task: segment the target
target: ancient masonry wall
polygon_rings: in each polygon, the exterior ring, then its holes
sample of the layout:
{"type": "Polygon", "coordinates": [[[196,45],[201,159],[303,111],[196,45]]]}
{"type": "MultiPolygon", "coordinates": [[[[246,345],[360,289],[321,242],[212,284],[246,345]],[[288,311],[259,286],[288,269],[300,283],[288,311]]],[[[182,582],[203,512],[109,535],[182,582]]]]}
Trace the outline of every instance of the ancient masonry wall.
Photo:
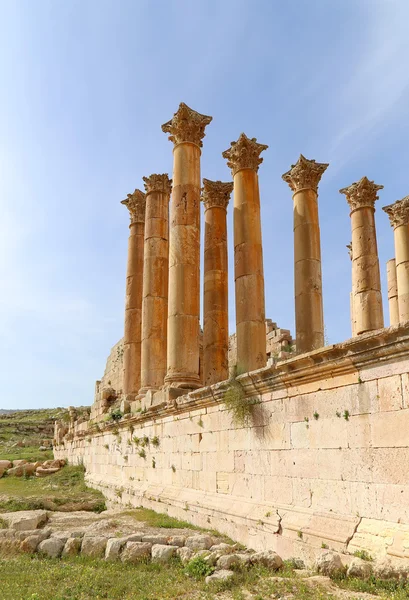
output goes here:
{"type": "Polygon", "coordinates": [[[247,397],[259,397],[262,403],[255,405],[251,426],[236,426],[224,405],[227,383],[197,390],[179,398],[171,405],[157,406],[143,414],[129,415],[117,424],[102,424],[92,427],[88,421],[77,426],[74,438],[55,448],[56,458],[66,458],[73,463],[84,463],[89,484],[102,490],[109,499],[127,505],[149,507],[192,522],[197,525],[214,528],[255,549],[273,548],[285,557],[298,556],[310,559],[326,547],[350,553],[363,548],[373,555],[409,556],[409,322],[286,360],[239,377],[247,397]],[[149,436],[150,443],[144,447],[134,439],[149,436]]]}

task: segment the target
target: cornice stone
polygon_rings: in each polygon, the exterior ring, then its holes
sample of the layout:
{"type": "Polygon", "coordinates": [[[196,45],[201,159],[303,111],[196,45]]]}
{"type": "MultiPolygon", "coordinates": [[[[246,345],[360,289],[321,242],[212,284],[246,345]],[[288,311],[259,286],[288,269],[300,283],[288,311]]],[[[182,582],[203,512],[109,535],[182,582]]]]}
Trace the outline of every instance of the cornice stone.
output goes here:
{"type": "Polygon", "coordinates": [[[260,156],[261,152],[267,149],[269,146],[258,143],[257,142],[256,138],[248,138],[243,132],[237,141],[231,141],[231,147],[222,153],[222,155],[227,161],[228,168],[231,168],[233,177],[238,171],[245,169],[251,169],[257,172],[259,167],[263,160],[260,156]]]}
{"type": "Polygon", "coordinates": [[[147,177],[143,177],[144,185],[147,194],[154,192],[160,192],[165,194],[170,195],[172,187],[172,181],[167,174],[153,174],[147,177]]]}
{"type": "Polygon", "coordinates": [[[392,227],[395,228],[400,226],[409,224],[409,196],[407,196],[402,199],[394,203],[394,204],[383,207],[383,209],[389,217],[390,221],[392,227]]]}
{"type": "Polygon", "coordinates": [[[328,167],[330,163],[318,163],[314,160],[306,159],[301,153],[296,165],[291,165],[291,169],[282,175],[282,179],[287,183],[293,192],[297,192],[303,189],[311,189],[317,193],[318,193],[318,186],[322,176],[328,167]]]}
{"type": "Polygon", "coordinates": [[[202,195],[201,198],[203,202],[205,210],[214,207],[220,207],[226,210],[229,202],[231,193],[233,190],[233,182],[212,181],[204,178],[203,183],[202,195]]]}
{"type": "Polygon", "coordinates": [[[186,142],[190,142],[202,147],[202,140],[205,135],[205,127],[212,121],[212,117],[201,114],[193,110],[184,103],[180,103],[178,110],[170,121],[162,125],[162,131],[170,134],[168,139],[175,144],[186,142]]]}
{"type": "Polygon", "coordinates": [[[128,194],[126,199],[120,202],[128,208],[130,214],[130,218],[131,224],[138,223],[145,223],[145,217],[146,197],[144,193],[139,189],[135,189],[134,194],[128,194]]]}
{"type": "Polygon", "coordinates": [[[384,186],[376,184],[365,176],[358,181],[345,188],[339,189],[340,193],[344,194],[352,212],[360,208],[370,207],[374,209],[375,202],[378,198],[377,192],[382,189],[384,186]]]}

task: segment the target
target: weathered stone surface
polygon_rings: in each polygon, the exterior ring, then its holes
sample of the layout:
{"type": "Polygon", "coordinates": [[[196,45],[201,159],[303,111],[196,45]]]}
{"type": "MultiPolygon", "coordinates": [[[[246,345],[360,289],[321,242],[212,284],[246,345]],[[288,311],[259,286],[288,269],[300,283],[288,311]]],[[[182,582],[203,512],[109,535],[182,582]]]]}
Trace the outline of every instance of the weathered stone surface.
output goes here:
{"type": "Polygon", "coordinates": [[[62,556],[75,556],[79,554],[81,548],[82,540],[81,538],[77,537],[71,537],[66,540],[63,551],[62,552],[62,556]]]}
{"type": "Polygon", "coordinates": [[[202,550],[206,550],[210,549],[213,545],[213,539],[208,535],[197,535],[191,536],[186,538],[185,545],[187,547],[194,551],[202,550]]]}
{"type": "Polygon", "coordinates": [[[3,477],[3,476],[7,469],[5,468],[7,467],[4,467],[0,466],[0,478],[3,477]]]}
{"type": "Polygon", "coordinates": [[[168,539],[167,543],[170,545],[181,547],[183,547],[185,544],[186,537],[184,536],[170,536],[168,539]]]}
{"type": "Polygon", "coordinates": [[[168,562],[176,554],[176,550],[178,550],[179,546],[174,546],[159,544],[153,544],[151,551],[152,561],[155,562],[164,563],[168,562]]]}
{"type": "Polygon", "coordinates": [[[11,461],[7,460],[0,460],[0,469],[4,468],[6,470],[10,468],[12,468],[13,464],[11,461]]]}
{"type": "Polygon", "coordinates": [[[34,511],[21,511],[14,513],[6,513],[2,515],[2,518],[8,522],[9,528],[20,531],[29,530],[33,530],[39,528],[47,522],[48,518],[47,512],[44,510],[36,510],[34,511]]]}
{"type": "Polygon", "coordinates": [[[113,538],[109,538],[106,545],[105,556],[105,560],[118,560],[122,549],[127,542],[123,539],[113,538]]]}
{"type": "Polygon", "coordinates": [[[152,544],[148,542],[127,542],[120,559],[124,562],[129,562],[134,563],[149,559],[151,555],[152,544]]]}
{"type": "Polygon", "coordinates": [[[39,477],[47,477],[45,476],[51,475],[59,471],[60,467],[51,468],[38,467],[35,472],[36,476],[39,477]]]}
{"type": "Polygon", "coordinates": [[[142,537],[142,542],[148,542],[152,544],[166,545],[168,542],[168,536],[158,534],[156,535],[146,535],[142,537]]]}
{"type": "Polygon", "coordinates": [[[104,556],[107,543],[107,539],[101,536],[95,537],[84,537],[82,543],[81,553],[84,555],[97,558],[100,558],[104,556]]]}
{"type": "Polygon", "coordinates": [[[260,564],[264,566],[273,570],[278,570],[283,566],[283,562],[281,558],[278,554],[273,551],[265,551],[261,552],[257,552],[251,555],[251,562],[254,564],[260,564]]]}
{"type": "Polygon", "coordinates": [[[176,554],[179,558],[181,560],[182,564],[185,564],[189,562],[193,556],[194,553],[191,549],[184,546],[185,547],[179,547],[177,551],[176,549],[176,554]]]}
{"type": "Polygon", "coordinates": [[[347,577],[355,577],[359,578],[366,579],[370,577],[372,573],[372,565],[369,561],[365,561],[359,558],[354,558],[349,565],[347,571],[347,577]]]}
{"type": "Polygon", "coordinates": [[[317,558],[315,566],[317,571],[321,574],[327,576],[331,576],[343,570],[343,566],[340,555],[336,553],[331,551],[323,553],[320,557],[317,558]]]}
{"type": "Polygon", "coordinates": [[[213,582],[222,581],[226,581],[230,579],[234,576],[234,572],[233,571],[225,570],[219,570],[214,573],[213,574],[206,577],[205,582],[207,584],[209,584],[213,582]]]}
{"type": "Polygon", "coordinates": [[[42,541],[38,546],[37,550],[42,553],[52,558],[56,558],[60,556],[63,550],[65,543],[57,538],[50,538],[42,541]]]}
{"type": "Polygon", "coordinates": [[[8,469],[7,474],[9,476],[21,477],[25,475],[30,476],[34,475],[36,469],[33,463],[25,463],[24,464],[8,469]]]}
{"type": "Polygon", "coordinates": [[[212,546],[211,545],[210,551],[213,552],[217,553],[219,557],[225,555],[233,553],[235,550],[234,546],[224,543],[220,543],[212,546]]]}
{"type": "Polygon", "coordinates": [[[236,554],[231,554],[229,555],[225,555],[220,557],[217,561],[217,568],[219,569],[223,569],[228,570],[237,565],[241,564],[241,562],[239,558],[236,554]]]}
{"type": "Polygon", "coordinates": [[[26,464],[28,464],[28,461],[24,459],[20,459],[12,461],[13,467],[17,467],[26,464]]]}
{"type": "Polygon", "coordinates": [[[36,550],[41,541],[42,541],[41,536],[37,535],[31,535],[27,537],[21,542],[20,548],[23,552],[30,553],[34,553],[36,550]]]}
{"type": "Polygon", "coordinates": [[[386,580],[391,579],[400,579],[400,570],[398,566],[393,564],[389,558],[379,559],[374,565],[373,570],[373,575],[377,578],[386,580]]]}

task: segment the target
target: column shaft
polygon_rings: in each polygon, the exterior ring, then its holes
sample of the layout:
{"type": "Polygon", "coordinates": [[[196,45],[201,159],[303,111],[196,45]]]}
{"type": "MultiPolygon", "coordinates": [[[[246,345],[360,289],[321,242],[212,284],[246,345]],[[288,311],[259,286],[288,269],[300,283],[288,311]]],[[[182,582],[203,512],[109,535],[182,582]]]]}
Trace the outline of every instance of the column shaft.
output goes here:
{"type": "Polygon", "coordinates": [[[395,325],[399,323],[399,313],[397,280],[396,265],[395,259],[392,259],[387,262],[387,274],[388,296],[390,323],[391,326],[395,325]]]}
{"type": "Polygon", "coordinates": [[[250,169],[244,169],[237,172],[234,176],[234,245],[236,326],[237,338],[237,370],[239,374],[257,369],[266,366],[266,340],[263,259],[261,232],[260,205],[260,199],[257,173],[250,169]]]}
{"type": "Polygon", "coordinates": [[[396,261],[396,274],[398,295],[399,317],[399,322],[409,321],[409,226],[406,222],[394,228],[395,257],[396,261]]]}
{"type": "Polygon", "coordinates": [[[204,304],[203,355],[204,385],[209,385],[226,380],[228,375],[228,266],[226,209],[233,186],[232,183],[213,182],[204,179],[204,192],[202,197],[205,208],[204,218],[205,222],[204,253],[204,304]]]}
{"type": "Polygon", "coordinates": [[[324,331],[321,262],[320,233],[318,211],[317,193],[311,189],[303,189],[294,193],[293,197],[294,205],[294,267],[295,307],[297,351],[305,352],[324,346],[324,331]]]}
{"type": "Polygon", "coordinates": [[[377,246],[374,211],[372,207],[365,206],[354,210],[351,214],[352,242],[353,251],[352,264],[352,271],[354,294],[354,307],[357,335],[384,327],[380,274],[377,246]]]}
{"type": "Polygon", "coordinates": [[[144,224],[140,222],[136,222],[130,224],[130,233],[128,245],[128,256],[126,286],[125,323],[124,334],[124,352],[123,356],[124,374],[123,392],[126,396],[127,394],[136,395],[140,387],[141,361],[141,333],[143,264],[144,244],[144,224]]]}
{"type": "Polygon", "coordinates": [[[196,387],[200,384],[199,373],[200,264],[200,147],[191,143],[180,143],[174,147],[173,188],[170,210],[169,289],[167,357],[168,368],[165,382],[180,387],[196,387]]]}
{"type": "Polygon", "coordinates": [[[153,175],[149,178],[145,178],[146,198],[145,232],[144,241],[144,267],[142,313],[141,381],[141,395],[149,389],[158,389],[163,385],[167,366],[166,345],[167,333],[168,293],[168,256],[169,252],[168,235],[168,220],[170,181],[167,175],[153,175]]]}

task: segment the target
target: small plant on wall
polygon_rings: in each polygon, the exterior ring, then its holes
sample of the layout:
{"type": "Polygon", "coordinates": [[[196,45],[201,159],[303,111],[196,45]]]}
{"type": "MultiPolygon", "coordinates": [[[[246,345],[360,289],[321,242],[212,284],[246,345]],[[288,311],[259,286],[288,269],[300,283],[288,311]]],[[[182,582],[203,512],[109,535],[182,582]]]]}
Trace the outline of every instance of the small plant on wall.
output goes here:
{"type": "Polygon", "coordinates": [[[234,375],[228,382],[228,387],[224,395],[223,401],[227,409],[231,414],[233,422],[236,426],[243,427],[248,427],[252,422],[254,415],[254,407],[262,402],[258,396],[251,397],[247,397],[244,388],[234,375]]]}

